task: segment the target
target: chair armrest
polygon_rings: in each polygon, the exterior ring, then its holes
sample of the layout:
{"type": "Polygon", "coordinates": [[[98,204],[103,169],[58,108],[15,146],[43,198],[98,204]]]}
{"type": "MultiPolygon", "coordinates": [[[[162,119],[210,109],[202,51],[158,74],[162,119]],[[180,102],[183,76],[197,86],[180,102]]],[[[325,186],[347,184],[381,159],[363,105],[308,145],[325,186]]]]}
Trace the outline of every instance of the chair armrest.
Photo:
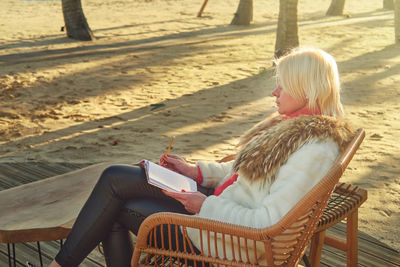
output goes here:
{"type": "Polygon", "coordinates": [[[268,228],[258,229],[244,226],[236,225],[224,222],[181,214],[169,212],[159,212],[151,215],[145,219],[140,228],[138,233],[137,238],[136,244],[140,246],[146,245],[148,233],[157,226],[162,225],[171,224],[188,228],[192,228],[202,230],[208,230],[213,232],[226,234],[235,236],[244,237],[252,239],[259,240],[263,238],[269,234],[268,228]]]}
{"type": "MultiPolygon", "coordinates": [[[[270,227],[259,229],[222,222],[193,216],[167,212],[163,212],[153,214],[145,219],[141,225],[137,236],[135,248],[132,260],[132,266],[136,266],[140,260],[141,254],[147,255],[141,260],[148,263],[138,266],[153,266],[151,259],[164,261],[166,259],[172,260],[174,258],[219,264],[227,266],[244,266],[243,260],[249,263],[251,256],[254,252],[250,253],[248,248],[255,246],[257,242],[261,242],[265,245],[259,244],[265,249],[272,251],[270,233],[270,227]],[[198,229],[201,242],[209,249],[203,250],[203,246],[199,248],[201,255],[192,253],[193,249],[192,244],[188,243],[190,247],[189,251],[182,252],[165,248],[159,246],[151,240],[155,240],[156,228],[161,225],[174,225],[182,228],[183,240],[183,244],[190,240],[186,228],[198,229]],[[225,246],[218,248],[219,253],[214,257],[210,255],[210,248],[217,246],[215,239],[217,235],[227,239],[226,241],[230,240],[229,246],[225,246]],[[226,256],[230,250],[234,251],[238,254],[232,254],[234,258],[229,260],[226,256]],[[154,258],[153,255],[158,255],[162,258],[154,258]]],[[[163,237],[161,230],[161,240],[165,239],[173,239],[178,237],[169,234],[163,237]]],[[[280,228],[279,231],[284,231],[284,228],[280,228]]],[[[252,267],[257,265],[248,265],[252,267]]],[[[285,243],[290,243],[290,240],[285,243]]]]}

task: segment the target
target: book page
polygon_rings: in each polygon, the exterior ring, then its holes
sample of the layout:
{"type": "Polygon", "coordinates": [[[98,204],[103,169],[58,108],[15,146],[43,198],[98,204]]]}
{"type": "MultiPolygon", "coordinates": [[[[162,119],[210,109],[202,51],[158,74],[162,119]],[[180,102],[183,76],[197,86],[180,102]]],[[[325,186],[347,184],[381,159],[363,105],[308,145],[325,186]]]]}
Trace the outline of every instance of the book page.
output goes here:
{"type": "Polygon", "coordinates": [[[197,192],[197,186],[196,182],[192,179],[161,166],[149,161],[145,161],[145,165],[147,168],[147,172],[149,183],[167,190],[181,192],[183,189],[187,192],[197,192]]]}

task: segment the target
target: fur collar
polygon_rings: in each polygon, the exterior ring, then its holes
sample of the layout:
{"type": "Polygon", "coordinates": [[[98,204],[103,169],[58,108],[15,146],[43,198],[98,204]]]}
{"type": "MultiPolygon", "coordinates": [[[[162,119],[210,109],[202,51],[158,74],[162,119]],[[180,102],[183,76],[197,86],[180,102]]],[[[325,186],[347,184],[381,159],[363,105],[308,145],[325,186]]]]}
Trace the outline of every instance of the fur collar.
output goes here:
{"type": "Polygon", "coordinates": [[[251,181],[274,182],[277,173],[281,165],[285,163],[290,155],[312,139],[316,138],[321,140],[332,139],[342,150],[352,139],[355,133],[346,122],[327,116],[315,115],[317,116],[301,116],[286,120],[281,116],[269,118],[256,125],[245,134],[240,143],[242,146],[234,163],[234,171],[239,173],[251,181]]]}

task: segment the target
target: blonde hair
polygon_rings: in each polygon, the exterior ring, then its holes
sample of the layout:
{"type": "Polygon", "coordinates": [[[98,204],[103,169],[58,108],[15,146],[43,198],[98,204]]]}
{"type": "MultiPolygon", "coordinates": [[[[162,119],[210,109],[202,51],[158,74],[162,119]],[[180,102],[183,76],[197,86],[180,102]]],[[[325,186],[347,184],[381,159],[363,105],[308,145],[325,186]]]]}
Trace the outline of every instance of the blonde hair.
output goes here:
{"type": "Polygon", "coordinates": [[[322,115],[326,115],[334,117],[340,117],[344,116],[344,112],[340,97],[340,85],[338,69],[336,62],[332,56],[322,50],[314,48],[296,48],[286,55],[275,60],[276,68],[276,73],[277,83],[290,95],[296,99],[308,101],[308,108],[312,110],[320,110],[322,115]]]}

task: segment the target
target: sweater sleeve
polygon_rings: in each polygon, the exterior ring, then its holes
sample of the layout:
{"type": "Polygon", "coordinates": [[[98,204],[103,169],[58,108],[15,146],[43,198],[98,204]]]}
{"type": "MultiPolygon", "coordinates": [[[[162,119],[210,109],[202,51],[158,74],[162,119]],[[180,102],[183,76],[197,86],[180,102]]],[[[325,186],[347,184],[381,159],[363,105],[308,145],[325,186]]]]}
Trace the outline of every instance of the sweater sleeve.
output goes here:
{"type": "Polygon", "coordinates": [[[205,201],[198,216],[256,228],[262,228],[275,224],[317,183],[319,182],[328,171],[339,154],[339,147],[332,141],[319,142],[314,140],[303,146],[291,155],[285,164],[281,166],[274,183],[270,186],[256,186],[239,176],[238,182],[229,187],[219,196],[210,196],[205,201]]]}
{"type": "Polygon", "coordinates": [[[201,185],[207,187],[214,188],[221,184],[225,181],[227,177],[230,177],[232,173],[233,161],[225,162],[224,163],[212,162],[199,161],[197,164],[201,171],[203,179],[201,185]]]}

